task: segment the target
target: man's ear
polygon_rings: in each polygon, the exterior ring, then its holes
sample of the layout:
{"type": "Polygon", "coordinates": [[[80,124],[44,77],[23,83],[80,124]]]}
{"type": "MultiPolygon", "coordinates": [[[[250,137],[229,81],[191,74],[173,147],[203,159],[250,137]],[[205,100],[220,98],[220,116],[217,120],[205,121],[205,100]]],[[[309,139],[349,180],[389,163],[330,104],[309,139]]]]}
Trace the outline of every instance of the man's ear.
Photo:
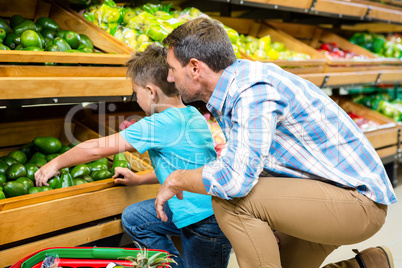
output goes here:
{"type": "Polygon", "coordinates": [[[194,58],[191,58],[189,62],[190,71],[190,75],[193,79],[197,79],[200,75],[201,71],[201,62],[198,60],[194,58]]]}

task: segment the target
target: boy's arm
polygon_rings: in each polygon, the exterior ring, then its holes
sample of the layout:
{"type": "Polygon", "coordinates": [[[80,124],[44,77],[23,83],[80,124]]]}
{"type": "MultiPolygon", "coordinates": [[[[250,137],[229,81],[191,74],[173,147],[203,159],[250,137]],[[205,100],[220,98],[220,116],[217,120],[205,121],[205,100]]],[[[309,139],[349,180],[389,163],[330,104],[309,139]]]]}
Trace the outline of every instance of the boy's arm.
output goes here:
{"type": "Polygon", "coordinates": [[[164,211],[164,203],[168,201],[171,198],[176,195],[179,199],[183,199],[183,191],[185,191],[202,194],[207,194],[203,181],[202,175],[203,167],[191,170],[177,170],[173,172],[168,176],[160,189],[155,201],[155,205],[157,213],[157,217],[163,221],[167,221],[167,217],[164,211]]]}
{"type": "Polygon", "coordinates": [[[142,175],[136,174],[132,171],[126,168],[116,167],[115,169],[115,173],[113,177],[114,178],[114,182],[118,184],[123,184],[129,186],[133,186],[147,184],[156,184],[159,182],[156,175],[154,171],[142,175]]]}
{"type": "Polygon", "coordinates": [[[80,164],[85,163],[122,152],[133,149],[133,147],[118,133],[102,138],[89,140],[81,143],[49,162],[39,169],[35,174],[36,186],[48,185],[47,181],[58,173],[60,169],[80,164]]]}

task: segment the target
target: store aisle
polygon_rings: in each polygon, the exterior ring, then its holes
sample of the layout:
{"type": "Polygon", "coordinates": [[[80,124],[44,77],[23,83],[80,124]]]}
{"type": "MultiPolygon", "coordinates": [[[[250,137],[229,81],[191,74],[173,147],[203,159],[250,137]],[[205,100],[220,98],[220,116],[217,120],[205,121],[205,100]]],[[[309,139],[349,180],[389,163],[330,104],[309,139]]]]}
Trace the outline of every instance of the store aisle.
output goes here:
{"type": "MultiPolygon", "coordinates": [[[[361,243],[341,247],[328,256],[323,265],[329,263],[354,257],[355,255],[352,251],[352,249],[364,250],[369,247],[383,245],[389,247],[393,255],[395,267],[402,267],[402,230],[401,226],[402,220],[402,181],[400,177],[399,184],[395,189],[398,200],[396,204],[391,205],[388,210],[388,215],[385,223],[382,229],[375,235],[369,239],[361,243]]],[[[239,268],[234,254],[232,252],[228,268],[239,268]]]]}

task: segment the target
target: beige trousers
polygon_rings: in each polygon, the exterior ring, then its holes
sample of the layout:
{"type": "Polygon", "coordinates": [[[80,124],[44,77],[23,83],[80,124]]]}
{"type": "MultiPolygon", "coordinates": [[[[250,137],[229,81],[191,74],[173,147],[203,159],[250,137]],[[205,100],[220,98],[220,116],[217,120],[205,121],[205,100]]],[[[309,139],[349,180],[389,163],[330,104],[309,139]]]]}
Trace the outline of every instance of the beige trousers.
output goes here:
{"type": "Polygon", "coordinates": [[[212,202],[215,215],[222,230],[230,241],[233,247],[238,262],[241,268],[274,267],[299,268],[318,268],[329,254],[341,245],[352,244],[366,240],[373,235],[383,226],[387,210],[387,206],[376,203],[353,189],[346,189],[338,187],[319,181],[304,179],[268,177],[262,177],[246,197],[229,200],[225,200],[213,197],[212,202]],[[279,248],[275,238],[275,235],[280,239],[279,248]]]}

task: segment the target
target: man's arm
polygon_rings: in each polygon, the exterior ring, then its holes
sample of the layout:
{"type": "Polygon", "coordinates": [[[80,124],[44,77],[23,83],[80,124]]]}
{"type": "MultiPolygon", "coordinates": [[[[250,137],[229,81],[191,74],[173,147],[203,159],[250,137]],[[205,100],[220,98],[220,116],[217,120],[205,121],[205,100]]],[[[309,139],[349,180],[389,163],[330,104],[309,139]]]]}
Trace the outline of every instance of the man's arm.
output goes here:
{"type": "Polygon", "coordinates": [[[207,194],[203,182],[202,175],[203,167],[191,170],[177,170],[173,172],[168,176],[160,189],[157,197],[155,201],[155,205],[157,213],[157,217],[163,221],[167,221],[167,217],[164,211],[164,203],[168,201],[171,198],[176,195],[179,199],[183,199],[183,191],[193,192],[194,193],[207,194]]]}

